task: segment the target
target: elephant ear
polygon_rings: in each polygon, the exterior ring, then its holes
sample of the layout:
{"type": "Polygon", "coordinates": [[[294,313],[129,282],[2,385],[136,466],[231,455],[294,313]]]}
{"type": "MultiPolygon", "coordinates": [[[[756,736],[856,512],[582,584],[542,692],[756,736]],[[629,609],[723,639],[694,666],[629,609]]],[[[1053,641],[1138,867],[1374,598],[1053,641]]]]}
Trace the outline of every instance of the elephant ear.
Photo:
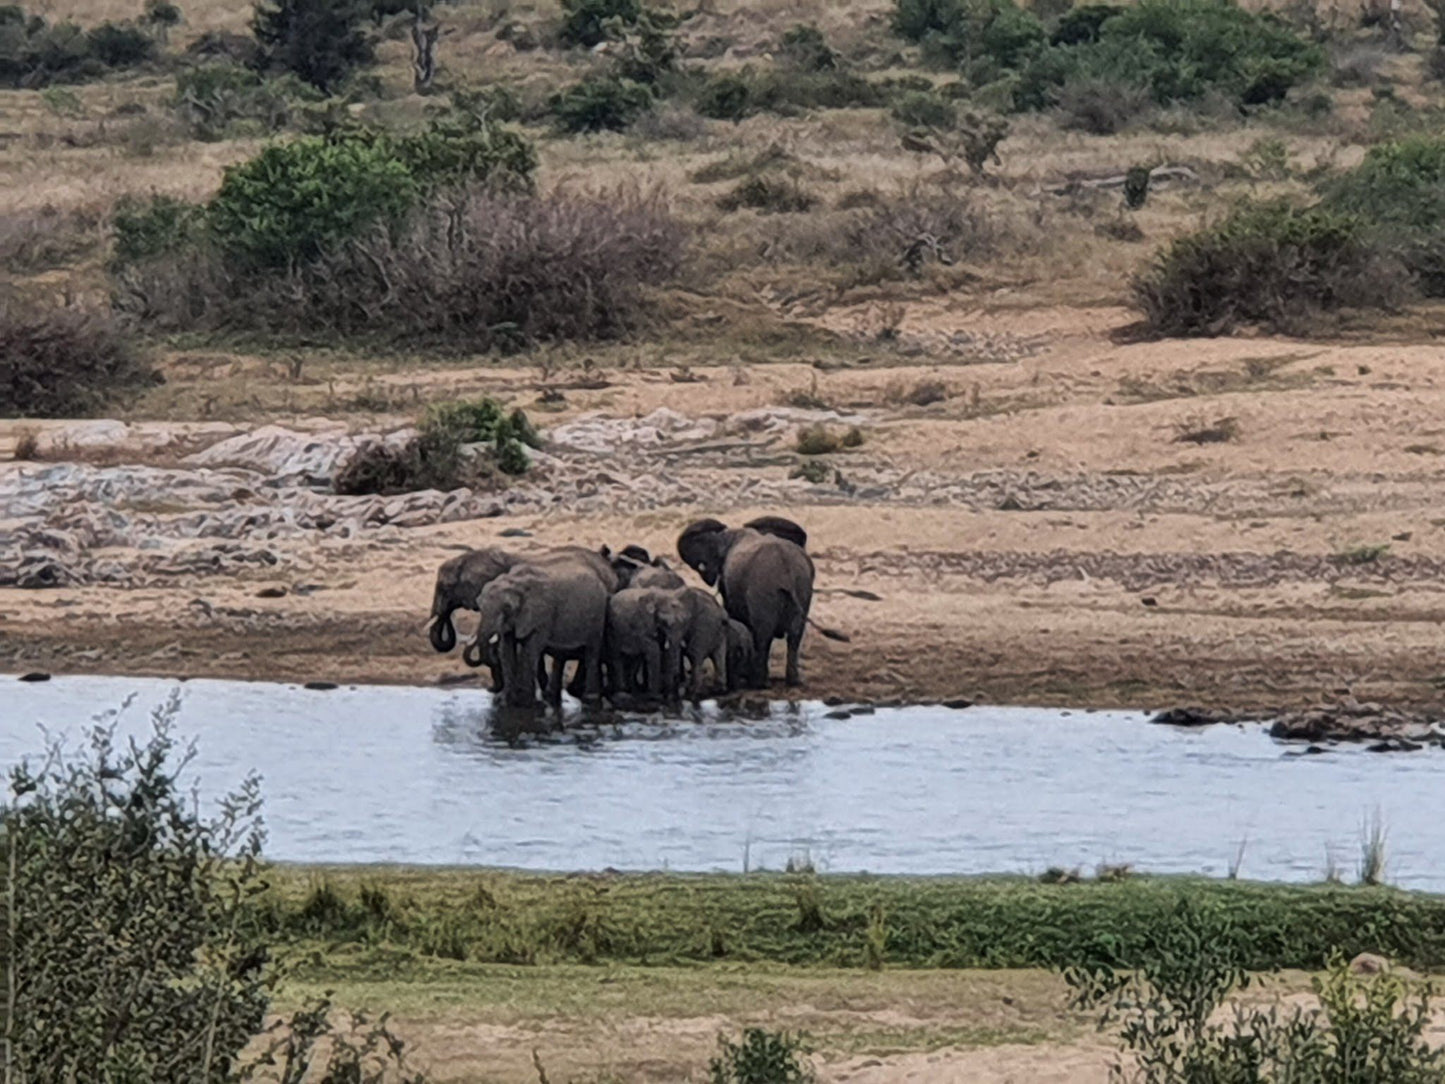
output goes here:
{"type": "Polygon", "coordinates": [[[653,558],[647,549],[637,544],[629,544],[620,551],[620,556],[641,565],[652,563],[653,558]]]}
{"type": "Polygon", "coordinates": [[[803,527],[795,522],[783,517],[769,515],[756,518],[743,525],[761,533],[782,538],[792,542],[802,549],[806,549],[808,535],[803,527]]]}
{"type": "Polygon", "coordinates": [[[685,563],[700,573],[708,584],[715,583],[720,572],[726,526],[718,520],[709,518],[696,521],[688,525],[679,536],[677,543],[678,554],[685,563]]]}

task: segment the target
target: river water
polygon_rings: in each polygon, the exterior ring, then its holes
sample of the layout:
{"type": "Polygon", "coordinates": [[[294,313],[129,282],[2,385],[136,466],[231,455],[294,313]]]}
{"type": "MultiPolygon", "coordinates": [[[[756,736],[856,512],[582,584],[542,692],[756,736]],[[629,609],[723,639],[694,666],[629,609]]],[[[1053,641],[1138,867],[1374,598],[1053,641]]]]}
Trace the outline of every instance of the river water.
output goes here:
{"type": "Polygon", "coordinates": [[[73,676],[29,685],[0,675],[0,768],[34,757],[56,738],[74,751],[96,715],[130,701],[114,722],[122,734],[146,734],[152,710],[176,696],[175,731],[197,743],[192,772],[204,799],[231,789],[252,769],[262,775],[270,858],[285,861],[488,865],[543,870],[596,869],[710,871],[774,868],[804,857],[820,870],[886,873],[1037,873],[1053,865],[1090,871],[1099,863],[1127,863],[1142,871],[1224,875],[1242,851],[1242,878],[1299,881],[1321,880],[1330,852],[1346,878],[1354,875],[1365,821],[1378,815],[1388,829],[1388,880],[1405,887],[1445,891],[1445,751],[1381,754],[1343,745],[1316,756],[1271,740],[1261,727],[1217,726],[1191,732],[1150,725],[1138,713],[1053,711],[1027,708],[899,708],[838,720],[817,704],[777,708],[764,719],[732,718],[706,708],[680,717],[572,717],[561,731],[519,733],[495,717],[485,693],[472,689],[365,687],[318,691],[276,684],[73,676]]]}

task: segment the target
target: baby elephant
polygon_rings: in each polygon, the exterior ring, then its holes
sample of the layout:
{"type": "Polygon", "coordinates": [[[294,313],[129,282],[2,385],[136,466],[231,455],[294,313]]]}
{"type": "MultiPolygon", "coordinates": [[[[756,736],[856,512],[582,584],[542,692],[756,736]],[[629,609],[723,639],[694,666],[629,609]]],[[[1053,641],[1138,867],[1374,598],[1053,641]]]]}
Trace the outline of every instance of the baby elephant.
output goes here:
{"type": "MultiPolygon", "coordinates": [[[[685,602],[688,618],[680,649],[687,661],[688,669],[686,695],[691,701],[699,698],[703,665],[711,659],[716,685],[721,690],[730,690],[733,682],[742,676],[743,670],[734,675],[729,656],[730,641],[729,618],[720,603],[708,592],[699,588],[686,588],[678,592],[685,602]]],[[[743,625],[743,631],[751,644],[751,635],[743,625]]]]}
{"type": "Polygon", "coordinates": [[[614,692],[627,693],[638,691],[636,677],[639,664],[644,669],[643,691],[655,698],[674,695],[678,680],[677,661],[690,616],[683,592],[652,587],[628,587],[616,592],[608,599],[606,640],[611,684],[614,692]]]}
{"type": "Polygon", "coordinates": [[[728,692],[734,692],[743,687],[753,666],[754,650],[753,636],[747,626],[740,621],[730,618],[727,625],[727,675],[726,688],[728,692]]]}

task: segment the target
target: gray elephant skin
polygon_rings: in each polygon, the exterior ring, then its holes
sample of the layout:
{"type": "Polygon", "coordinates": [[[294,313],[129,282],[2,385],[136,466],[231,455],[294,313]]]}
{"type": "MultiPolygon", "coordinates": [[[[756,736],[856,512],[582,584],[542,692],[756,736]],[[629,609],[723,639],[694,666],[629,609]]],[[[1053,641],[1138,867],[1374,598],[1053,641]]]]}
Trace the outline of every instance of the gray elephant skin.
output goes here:
{"type": "Polygon", "coordinates": [[[485,585],[479,598],[480,622],[473,645],[483,645],[495,638],[506,702],[515,707],[535,706],[538,669],[545,654],[556,659],[546,691],[548,701],[560,703],[565,660],[575,658],[580,661],[583,699],[593,701],[600,698],[609,586],[588,563],[574,558],[520,565],[485,585]]]}
{"type": "MultiPolygon", "coordinates": [[[[456,609],[479,610],[480,595],[487,586],[501,577],[525,567],[562,572],[584,572],[593,576],[608,594],[616,588],[618,580],[609,560],[600,553],[575,546],[566,546],[527,555],[520,555],[493,548],[473,550],[445,562],[438,571],[432,603],[429,636],[433,647],[440,652],[450,651],[457,642],[452,616],[456,609]]],[[[501,692],[506,684],[504,665],[492,634],[475,637],[464,652],[464,660],[472,667],[487,663],[491,669],[493,692],[501,692]]],[[[554,679],[560,681],[566,660],[581,657],[581,649],[571,652],[556,648],[548,652],[554,660],[554,679]]],[[[545,677],[544,662],[539,658],[537,680],[550,686],[545,677]]],[[[586,690],[580,667],[574,692],[581,694],[586,690]]]]}
{"type": "Polygon", "coordinates": [[[679,678],[678,668],[682,644],[692,615],[683,590],[633,586],[621,589],[609,598],[607,608],[606,637],[611,685],[613,693],[632,693],[641,691],[654,698],[674,695],[679,678]],[[640,688],[635,676],[640,665],[644,675],[640,688]]]}
{"type": "Polygon", "coordinates": [[[718,586],[728,615],[746,625],[752,634],[754,651],[748,684],[757,689],[767,685],[770,648],[775,638],[787,640],[786,682],[791,686],[801,682],[799,658],[802,639],[807,626],[813,591],[814,565],[803,547],[807,537],[802,528],[780,517],[764,517],[740,528],[730,528],[716,519],[701,519],[685,527],[676,545],[681,559],[698,572],[709,586],[718,586]]]}
{"type": "Polygon", "coordinates": [[[699,699],[704,665],[711,660],[715,681],[719,690],[731,691],[739,676],[731,673],[729,658],[729,619],[724,609],[710,592],[694,587],[682,589],[680,593],[686,605],[688,616],[686,628],[679,649],[688,666],[686,696],[691,700],[699,699]]]}

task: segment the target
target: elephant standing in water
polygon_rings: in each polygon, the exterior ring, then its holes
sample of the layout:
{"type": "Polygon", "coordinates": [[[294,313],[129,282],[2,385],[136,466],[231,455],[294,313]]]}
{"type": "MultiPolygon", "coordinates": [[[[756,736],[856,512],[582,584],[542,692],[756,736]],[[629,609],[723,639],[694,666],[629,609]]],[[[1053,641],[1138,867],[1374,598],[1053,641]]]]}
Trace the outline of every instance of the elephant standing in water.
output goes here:
{"type": "MultiPolygon", "coordinates": [[[[479,610],[480,595],[489,584],[508,573],[526,566],[582,572],[594,576],[608,594],[616,589],[618,580],[609,560],[601,554],[581,547],[566,546],[532,555],[519,555],[495,548],[476,549],[446,561],[439,569],[436,579],[428,631],[431,644],[439,652],[446,653],[456,646],[457,638],[452,616],[456,609],[479,610]]],[[[505,686],[505,674],[493,635],[474,638],[464,653],[464,660],[473,667],[486,662],[491,670],[493,692],[501,692],[505,686]]],[[[579,653],[553,652],[558,678],[567,658],[579,658],[579,653]]],[[[584,692],[579,670],[576,693],[584,692]]],[[[537,678],[545,684],[544,671],[537,678]]]]}
{"type": "Polygon", "coordinates": [[[787,642],[786,682],[792,686],[801,682],[799,659],[801,643],[808,622],[813,590],[814,565],[804,548],[808,536],[801,526],[780,517],[764,517],[740,528],[730,528],[716,519],[701,519],[685,527],[677,542],[678,555],[701,575],[709,586],[718,586],[728,615],[746,625],[752,635],[754,652],[748,684],[759,689],[767,685],[771,643],[781,637],[787,642]]]}
{"type": "Polygon", "coordinates": [[[691,700],[698,699],[701,688],[703,666],[710,660],[713,666],[714,678],[720,691],[731,691],[740,674],[733,674],[730,668],[730,654],[729,619],[724,609],[708,591],[693,587],[678,592],[686,604],[688,619],[680,650],[688,665],[686,696],[691,700]]]}
{"type": "Polygon", "coordinates": [[[675,695],[679,674],[681,647],[691,617],[684,590],[672,590],[653,587],[629,587],[618,591],[608,600],[606,633],[610,678],[614,694],[639,692],[636,676],[639,665],[643,668],[642,691],[655,698],[675,695]]]}
{"type": "Polygon", "coordinates": [[[606,581],[585,561],[563,559],[521,565],[486,584],[479,597],[480,621],[476,636],[468,646],[469,654],[496,639],[495,651],[501,663],[503,693],[511,706],[528,707],[535,705],[537,678],[544,655],[551,654],[555,661],[545,692],[549,703],[560,703],[565,659],[579,659],[582,700],[600,700],[602,662],[609,592],[606,581]]]}

